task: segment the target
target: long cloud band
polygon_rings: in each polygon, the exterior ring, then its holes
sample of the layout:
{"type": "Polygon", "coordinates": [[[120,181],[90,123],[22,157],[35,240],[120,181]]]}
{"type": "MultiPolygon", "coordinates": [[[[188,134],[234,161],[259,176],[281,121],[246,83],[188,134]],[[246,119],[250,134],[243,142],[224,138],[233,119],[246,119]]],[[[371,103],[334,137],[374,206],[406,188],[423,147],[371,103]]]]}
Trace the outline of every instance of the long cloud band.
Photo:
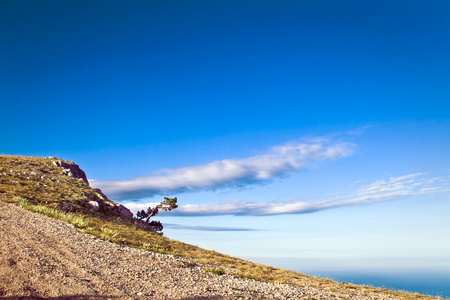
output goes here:
{"type": "Polygon", "coordinates": [[[215,190],[221,188],[240,187],[269,181],[277,177],[302,169],[312,162],[336,159],[351,155],[354,151],[356,145],[349,143],[342,143],[328,144],[324,141],[315,143],[292,143],[274,147],[268,153],[241,159],[227,159],[216,161],[203,165],[179,168],[171,170],[160,170],[158,175],[118,181],[104,181],[90,180],[92,185],[99,188],[112,199],[118,200],[143,198],[161,194],[170,194],[202,190],[215,190]]]}

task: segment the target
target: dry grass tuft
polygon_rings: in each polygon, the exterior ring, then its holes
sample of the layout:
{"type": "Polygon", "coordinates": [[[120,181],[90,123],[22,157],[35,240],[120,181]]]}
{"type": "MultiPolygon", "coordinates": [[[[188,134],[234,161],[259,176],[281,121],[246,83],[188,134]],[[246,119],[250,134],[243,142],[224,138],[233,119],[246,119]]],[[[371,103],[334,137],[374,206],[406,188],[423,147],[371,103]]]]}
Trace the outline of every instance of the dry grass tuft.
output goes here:
{"type": "Polygon", "coordinates": [[[116,231],[108,228],[102,227],[101,229],[100,238],[106,241],[108,241],[112,242],[116,241],[117,237],[119,236],[119,232],[116,231]]]}

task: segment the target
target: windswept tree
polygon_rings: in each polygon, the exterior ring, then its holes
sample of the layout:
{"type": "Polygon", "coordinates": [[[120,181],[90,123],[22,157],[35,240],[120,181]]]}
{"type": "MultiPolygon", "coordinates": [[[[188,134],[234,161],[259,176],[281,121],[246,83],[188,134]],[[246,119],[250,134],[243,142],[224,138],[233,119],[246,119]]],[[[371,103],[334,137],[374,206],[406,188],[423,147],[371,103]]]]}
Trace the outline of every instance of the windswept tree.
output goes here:
{"type": "Polygon", "coordinates": [[[146,223],[151,227],[152,227],[152,230],[158,231],[162,231],[163,229],[163,225],[158,221],[150,221],[150,217],[151,218],[157,214],[158,214],[159,210],[168,211],[170,211],[178,207],[177,202],[177,197],[172,198],[164,197],[164,201],[159,204],[155,207],[154,208],[150,207],[147,208],[147,211],[143,210],[137,212],[136,217],[146,223]]]}

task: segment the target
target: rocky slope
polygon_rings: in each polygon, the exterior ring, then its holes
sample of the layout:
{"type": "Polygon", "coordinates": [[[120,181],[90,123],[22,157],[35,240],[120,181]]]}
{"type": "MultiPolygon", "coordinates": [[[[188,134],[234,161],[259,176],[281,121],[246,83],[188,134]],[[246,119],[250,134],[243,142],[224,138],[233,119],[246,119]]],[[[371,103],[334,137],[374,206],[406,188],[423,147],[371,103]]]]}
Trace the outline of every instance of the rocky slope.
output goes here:
{"type": "Polygon", "coordinates": [[[36,204],[44,204],[50,207],[57,207],[61,210],[75,212],[91,212],[96,211],[118,216],[131,218],[133,215],[126,207],[110,200],[104,195],[100,189],[92,189],[89,185],[85,172],[75,163],[52,157],[46,158],[39,158],[12,156],[0,156],[0,198],[7,199],[11,199],[15,196],[20,196],[25,198],[36,204]]]}

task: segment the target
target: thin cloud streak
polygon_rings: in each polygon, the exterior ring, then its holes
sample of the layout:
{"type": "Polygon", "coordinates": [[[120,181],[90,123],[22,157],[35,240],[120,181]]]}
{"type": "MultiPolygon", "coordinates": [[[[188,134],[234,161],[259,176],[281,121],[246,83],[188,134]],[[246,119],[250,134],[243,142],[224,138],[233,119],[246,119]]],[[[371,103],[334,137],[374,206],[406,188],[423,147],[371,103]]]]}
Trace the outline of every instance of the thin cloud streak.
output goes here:
{"type": "MultiPolygon", "coordinates": [[[[152,208],[156,207],[159,203],[154,202],[146,203],[137,203],[132,202],[123,204],[125,206],[134,214],[136,215],[138,211],[144,210],[146,211],[148,207],[152,207],[152,208]]],[[[162,211],[161,212],[162,214],[162,211]]]]}
{"type": "Polygon", "coordinates": [[[241,159],[227,159],[216,161],[203,165],[179,168],[171,170],[160,170],[158,175],[119,181],[104,181],[90,180],[92,185],[100,189],[112,199],[117,200],[146,198],[162,194],[174,194],[188,191],[211,190],[222,188],[233,188],[267,182],[275,178],[304,168],[309,164],[316,161],[330,160],[348,156],[354,152],[355,145],[350,143],[341,143],[329,144],[325,141],[313,143],[291,143],[274,147],[268,153],[241,159]]]}
{"type": "Polygon", "coordinates": [[[394,200],[403,197],[414,195],[441,192],[449,192],[448,188],[434,186],[430,186],[430,179],[424,178],[424,174],[419,173],[398,177],[391,177],[388,181],[380,180],[375,182],[354,193],[349,197],[344,198],[340,197],[329,200],[314,202],[308,202],[301,200],[291,201],[256,203],[245,201],[231,201],[214,204],[198,205],[185,205],[170,213],[170,216],[211,216],[224,215],[247,216],[262,216],[286,214],[298,214],[311,213],[334,208],[362,205],[394,200]]]}
{"type": "Polygon", "coordinates": [[[225,231],[230,232],[254,231],[261,231],[257,229],[242,228],[226,227],[201,226],[193,226],[165,223],[167,224],[164,224],[165,228],[168,228],[180,230],[185,230],[206,231],[217,231],[221,232],[225,231]]]}

